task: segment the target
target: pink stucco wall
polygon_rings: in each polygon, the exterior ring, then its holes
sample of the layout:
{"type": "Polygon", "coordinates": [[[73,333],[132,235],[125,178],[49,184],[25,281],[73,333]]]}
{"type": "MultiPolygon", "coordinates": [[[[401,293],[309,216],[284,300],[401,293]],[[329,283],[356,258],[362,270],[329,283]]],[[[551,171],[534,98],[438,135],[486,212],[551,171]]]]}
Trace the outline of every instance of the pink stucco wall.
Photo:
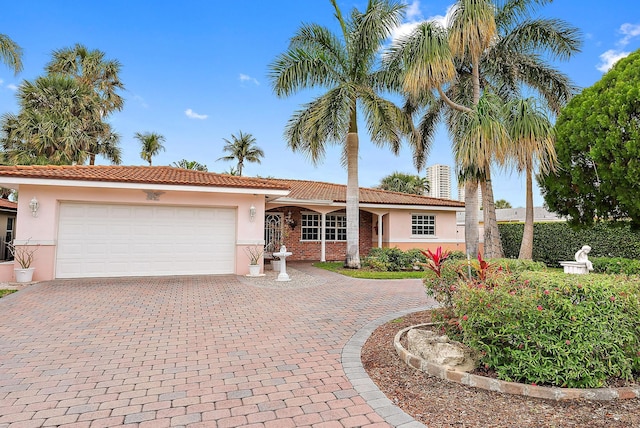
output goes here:
{"type": "MultiPolygon", "coordinates": [[[[16,240],[40,245],[34,263],[35,271],[34,280],[47,280],[55,278],[55,259],[59,206],[60,202],[87,202],[142,205],[163,205],[235,208],[237,212],[235,268],[237,274],[248,274],[249,259],[243,248],[257,243],[262,244],[264,225],[264,195],[224,193],[210,193],[191,191],[165,191],[157,201],[147,200],[147,194],[140,189],[90,188],[21,185],[19,191],[20,196],[18,204],[16,240]],[[29,208],[29,201],[35,196],[40,204],[37,218],[33,217],[29,208]],[[251,205],[256,207],[256,215],[252,222],[249,214],[251,205]]],[[[0,280],[12,280],[5,278],[0,278],[0,280]]]]}
{"type": "MultiPolygon", "coordinates": [[[[443,247],[444,249],[464,251],[464,230],[460,231],[457,227],[456,222],[456,215],[455,211],[451,211],[408,209],[396,209],[388,211],[390,212],[383,216],[383,247],[395,247],[405,250],[416,248],[433,250],[439,246],[443,247]],[[435,216],[435,222],[436,232],[434,237],[417,237],[411,235],[411,222],[412,214],[426,214],[435,216]]],[[[376,241],[374,246],[377,246],[377,236],[374,232],[373,240],[376,241]]],[[[374,225],[378,220],[374,219],[374,225]]]]}

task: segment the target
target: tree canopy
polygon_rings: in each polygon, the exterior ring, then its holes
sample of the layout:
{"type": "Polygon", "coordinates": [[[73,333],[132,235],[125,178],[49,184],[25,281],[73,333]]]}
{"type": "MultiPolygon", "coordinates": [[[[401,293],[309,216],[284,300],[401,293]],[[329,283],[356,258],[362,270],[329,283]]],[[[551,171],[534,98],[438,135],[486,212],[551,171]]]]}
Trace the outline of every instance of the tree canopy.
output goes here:
{"type": "MultiPolygon", "coordinates": [[[[230,154],[219,158],[218,160],[229,161],[237,161],[236,171],[238,176],[242,176],[243,168],[245,162],[257,163],[260,164],[261,160],[264,156],[264,152],[260,147],[256,145],[256,138],[251,134],[240,131],[237,136],[232,134],[231,140],[223,139],[226,143],[222,150],[230,154]]],[[[237,175],[232,173],[231,173],[231,175],[237,175]]]]}
{"type": "Polygon", "coordinates": [[[599,219],[631,219],[633,223],[640,226],[640,199],[638,195],[640,188],[640,50],[619,61],[600,81],[574,98],[562,111],[556,123],[556,148],[558,163],[557,171],[541,178],[540,182],[545,200],[550,210],[567,217],[569,224],[589,226],[599,219]]]}
{"type": "Polygon", "coordinates": [[[421,177],[417,175],[413,175],[399,172],[396,172],[384,177],[381,181],[378,187],[383,190],[393,191],[410,194],[423,195],[430,190],[429,182],[426,177],[421,177]]]}

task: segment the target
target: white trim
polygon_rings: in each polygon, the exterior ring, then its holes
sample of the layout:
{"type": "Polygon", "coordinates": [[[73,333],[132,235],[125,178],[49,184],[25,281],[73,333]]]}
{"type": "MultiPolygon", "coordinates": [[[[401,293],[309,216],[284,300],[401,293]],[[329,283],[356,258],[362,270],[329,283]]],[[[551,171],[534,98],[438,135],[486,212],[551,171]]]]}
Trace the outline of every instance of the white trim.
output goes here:
{"type": "Polygon", "coordinates": [[[250,240],[252,241],[246,240],[240,240],[236,241],[236,246],[241,246],[256,245],[260,245],[264,246],[266,244],[265,243],[264,239],[260,240],[250,240]]]}
{"type": "Polygon", "coordinates": [[[34,240],[30,239],[22,240],[14,239],[14,245],[18,245],[22,246],[29,245],[27,246],[46,245],[50,246],[52,245],[56,245],[56,241],[54,240],[34,240]]]}
{"type": "Polygon", "coordinates": [[[456,238],[450,239],[439,238],[429,239],[412,238],[410,239],[394,239],[390,241],[384,241],[389,244],[400,243],[411,243],[413,244],[417,242],[432,243],[465,243],[464,239],[454,239],[456,238]]]}
{"type": "Polygon", "coordinates": [[[200,186],[175,184],[157,184],[143,183],[99,181],[48,179],[37,179],[21,177],[0,177],[0,183],[5,184],[10,184],[42,186],[76,187],[91,188],[110,188],[123,189],[146,190],[177,191],[217,193],[261,194],[272,195],[279,195],[286,196],[291,191],[287,190],[268,189],[243,187],[216,187],[212,185],[204,185],[200,186]]]}

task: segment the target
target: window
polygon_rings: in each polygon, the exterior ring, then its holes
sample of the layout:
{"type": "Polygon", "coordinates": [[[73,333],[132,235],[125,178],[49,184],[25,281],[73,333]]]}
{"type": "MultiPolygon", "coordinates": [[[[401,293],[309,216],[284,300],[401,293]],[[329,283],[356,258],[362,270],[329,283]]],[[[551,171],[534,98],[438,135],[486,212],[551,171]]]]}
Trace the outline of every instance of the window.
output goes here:
{"type": "Polygon", "coordinates": [[[435,215],[417,214],[412,214],[411,234],[415,236],[435,236],[435,215]]]}
{"type": "Polygon", "coordinates": [[[312,213],[301,213],[301,240],[306,241],[316,241],[320,239],[320,215],[312,213]]]}
{"type": "Polygon", "coordinates": [[[342,214],[332,214],[326,216],[326,226],[325,239],[332,241],[346,241],[347,229],[346,215],[342,214]]]}

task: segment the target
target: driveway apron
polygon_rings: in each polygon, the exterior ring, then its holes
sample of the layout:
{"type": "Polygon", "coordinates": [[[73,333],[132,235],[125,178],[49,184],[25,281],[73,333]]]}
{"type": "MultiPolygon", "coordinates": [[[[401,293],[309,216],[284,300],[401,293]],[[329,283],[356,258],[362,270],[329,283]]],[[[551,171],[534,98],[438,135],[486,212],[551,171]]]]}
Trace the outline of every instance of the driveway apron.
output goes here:
{"type": "Polygon", "coordinates": [[[378,318],[430,304],[419,280],[376,281],[352,279],[299,264],[290,274],[314,279],[298,286],[271,284],[233,276],[211,276],[61,280],[39,283],[0,299],[0,428],[52,426],[83,427],[137,426],[142,427],[196,426],[211,427],[384,427],[391,426],[358,393],[345,373],[341,358],[342,350],[355,333],[378,318]]]}

